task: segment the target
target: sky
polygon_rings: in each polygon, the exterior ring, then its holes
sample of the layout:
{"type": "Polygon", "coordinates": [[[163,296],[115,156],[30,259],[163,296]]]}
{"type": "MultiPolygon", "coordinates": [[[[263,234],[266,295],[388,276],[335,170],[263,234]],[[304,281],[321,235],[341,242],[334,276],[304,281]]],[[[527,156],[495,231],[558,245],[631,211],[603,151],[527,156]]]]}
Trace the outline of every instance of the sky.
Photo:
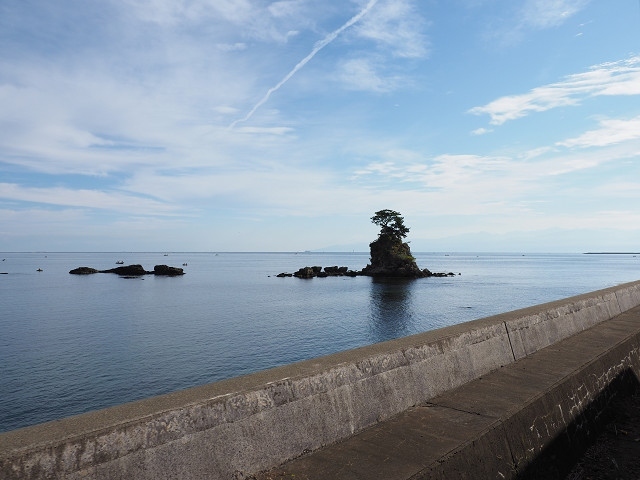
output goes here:
{"type": "Polygon", "coordinates": [[[0,251],[366,251],[379,230],[370,220],[377,210],[392,209],[403,215],[412,251],[533,252],[640,251],[640,1],[632,0],[214,0],[3,0],[0,4],[0,251]]]}

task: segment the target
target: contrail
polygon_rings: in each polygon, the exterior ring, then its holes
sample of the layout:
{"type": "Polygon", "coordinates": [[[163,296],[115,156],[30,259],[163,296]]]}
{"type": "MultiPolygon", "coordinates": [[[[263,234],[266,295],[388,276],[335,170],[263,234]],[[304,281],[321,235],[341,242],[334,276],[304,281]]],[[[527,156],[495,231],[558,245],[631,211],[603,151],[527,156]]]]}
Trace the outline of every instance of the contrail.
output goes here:
{"type": "Polygon", "coordinates": [[[298,71],[303,67],[322,49],[337,38],[342,32],[356,23],[361,19],[374,7],[378,0],[370,0],[363,10],[361,11],[339,28],[329,34],[323,39],[317,42],[311,52],[303,59],[276,85],[268,90],[262,99],[249,111],[245,117],[235,121],[229,125],[230,129],[235,127],[239,122],[245,122],[250,119],[257,110],[265,103],[269,100],[270,96],[278,90],[298,71]]]}

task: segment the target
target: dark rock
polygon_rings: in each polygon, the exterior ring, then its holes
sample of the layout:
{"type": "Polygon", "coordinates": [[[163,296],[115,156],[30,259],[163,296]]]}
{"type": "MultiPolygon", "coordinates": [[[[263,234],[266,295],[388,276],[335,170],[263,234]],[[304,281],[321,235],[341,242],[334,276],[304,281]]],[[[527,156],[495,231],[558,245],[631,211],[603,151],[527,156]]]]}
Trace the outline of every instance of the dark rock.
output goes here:
{"type": "Polygon", "coordinates": [[[315,266],[311,267],[303,267],[294,273],[293,274],[281,273],[276,276],[281,278],[294,276],[298,278],[302,278],[307,279],[316,277],[321,278],[340,276],[346,276],[353,277],[361,275],[363,274],[359,271],[354,271],[350,270],[345,266],[328,266],[326,267],[315,266]]]}
{"type": "Polygon", "coordinates": [[[348,271],[348,267],[340,266],[342,267],[334,266],[324,267],[324,272],[330,276],[341,276],[346,275],[348,271]]]}
{"type": "Polygon", "coordinates": [[[295,277],[307,279],[317,276],[312,267],[303,267],[293,274],[295,277]]]}
{"type": "Polygon", "coordinates": [[[455,276],[455,274],[451,272],[447,273],[443,272],[440,272],[436,273],[431,273],[427,276],[440,277],[450,277],[455,276]]]}
{"type": "Polygon", "coordinates": [[[421,278],[434,275],[428,270],[420,270],[415,261],[415,259],[412,255],[408,243],[404,243],[398,238],[387,235],[381,235],[374,242],[370,243],[370,247],[371,263],[364,268],[361,273],[368,276],[377,277],[421,278]]]}
{"type": "Polygon", "coordinates": [[[175,276],[184,275],[184,269],[177,267],[173,267],[165,265],[157,265],[154,267],[154,271],[147,271],[139,264],[133,264],[135,265],[121,266],[105,270],[99,270],[89,267],[79,267],[70,271],[69,273],[83,275],[98,273],[114,273],[127,278],[137,277],[148,274],[152,274],[164,276],[175,276]]]}
{"type": "Polygon", "coordinates": [[[170,276],[175,276],[184,275],[184,269],[177,267],[173,267],[165,265],[155,265],[153,274],[157,275],[170,276]]]}
{"type": "Polygon", "coordinates": [[[112,268],[113,269],[103,270],[99,273],[115,273],[119,275],[126,276],[138,276],[143,275],[154,272],[148,272],[139,264],[134,264],[136,265],[131,265],[112,268]]]}
{"type": "Polygon", "coordinates": [[[94,274],[99,272],[98,270],[90,267],[79,267],[69,271],[70,274],[85,275],[94,274]]]}

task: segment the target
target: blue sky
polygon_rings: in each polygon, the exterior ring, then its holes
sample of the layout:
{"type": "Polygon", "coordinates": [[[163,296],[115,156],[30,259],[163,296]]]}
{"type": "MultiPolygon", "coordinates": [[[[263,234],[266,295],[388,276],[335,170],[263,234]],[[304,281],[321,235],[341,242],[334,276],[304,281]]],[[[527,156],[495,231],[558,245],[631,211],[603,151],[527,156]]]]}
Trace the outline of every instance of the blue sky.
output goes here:
{"type": "Polygon", "coordinates": [[[564,252],[640,250],[640,2],[634,0],[148,0],[6,0],[0,3],[0,251],[237,251],[366,250],[378,231],[369,219],[378,209],[395,209],[405,217],[413,251],[485,251],[564,252]]]}

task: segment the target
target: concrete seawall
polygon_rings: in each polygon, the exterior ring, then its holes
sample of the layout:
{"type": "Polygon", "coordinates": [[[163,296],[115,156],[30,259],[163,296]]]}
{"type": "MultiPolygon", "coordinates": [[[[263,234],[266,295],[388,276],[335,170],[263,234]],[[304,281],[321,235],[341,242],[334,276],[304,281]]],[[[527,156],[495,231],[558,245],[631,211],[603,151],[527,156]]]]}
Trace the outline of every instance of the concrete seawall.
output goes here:
{"type": "MultiPolygon", "coordinates": [[[[0,435],[0,479],[58,478],[141,479],[174,478],[201,478],[240,479],[277,466],[306,453],[343,440],[420,405],[424,405],[516,361],[528,360],[538,351],[609,320],[640,305],[640,281],[420,334],[165,395],[18,430],[0,435]]],[[[638,348],[621,351],[609,360],[604,351],[598,351],[598,361],[613,362],[608,368],[612,380],[637,364],[638,348]],[[631,359],[626,363],[615,360],[620,355],[631,359]]],[[[484,428],[495,435],[505,435],[519,429],[516,421],[505,434],[503,421],[499,429],[484,428]]],[[[593,394],[610,382],[591,386],[593,394]]],[[[581,356],[574,361],[581,365],[585,362],[581,356]]]]}

